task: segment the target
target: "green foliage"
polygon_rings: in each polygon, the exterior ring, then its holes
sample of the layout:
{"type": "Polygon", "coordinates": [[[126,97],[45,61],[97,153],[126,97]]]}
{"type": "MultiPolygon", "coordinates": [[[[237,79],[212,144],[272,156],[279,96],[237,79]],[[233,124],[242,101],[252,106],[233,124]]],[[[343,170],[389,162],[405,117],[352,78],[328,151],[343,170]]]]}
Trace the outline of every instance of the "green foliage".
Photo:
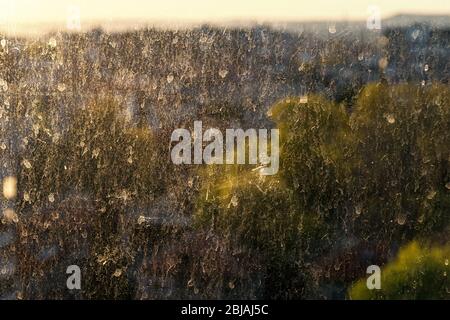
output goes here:
{"type": "Polygon", "coordinates": [[[352,143],[353,139],[348,120],[348,116],[343,106],[331,102],[319,96],[312,95],[308,97],[307,103],[302,103],[302,99],[292,98],[283,101],[274,106],[271,111],[271,115],[280,130],[280,155],[280,176],[293,191],[296,208],[303,214],[303,235],[315,246],[318,255],[324,246],[329,246],[333,241],[333,233],[339,231],[339,221],[342,217],[345,204],[349,197],[347,188],[350,183],[352,164],[352,143]]]}
{"type": "MultiPolygon", "coordinates": [[[[376,246],[380,264],[386,260],[393,244],[403,244],[415,238],[429,238],[433,241],[448,229],[450,208],[449,173],[449,141],[447,133],[450,129],[449,89],[438,85],[424,88],[412,85],[387,86],[382,83],[366,86],[358,98],[353,112],[350,116],[342,105],[338,105],[316,95],[308,96],[307,102],[302,98],[288,98],[275,105],[269,113],[280,130],[280,170],[277,176],[263,177],[247,166],[235,166],[222,171],[218,168],[210,167],[204,170],[204,184],[197,202],[196,217],[197,225],[210,228],[226,238],[234,238],[237,244],[256,251],[279,270],[294,265],[300,266],[297,271],[307,275],[302,279],[315,277],[321,284],[325,275],[304,267],[311,264],[320,265],[334,260],[360,256],[359,250],[376,246]],[[356,239],[347,244],[339,245],[344,239],[356,239]]],[[[298,274],[287,273],[282,276],[269,278],[280,283],[287,283],[303,277],[298,274]]],[[[326,280],[340,282],[341,278],[336,275],[326,280]]],[[[307,292],[291,290],[304,297],[307,292]]]]}
{"type": "Polygon", "coordinates": [[[434,247],[428,247],[419,245],[415,240],[400,250],[396,259],[385,266],[381,269],[381,289],[377,290],[369,290],[366,285],[366,279],[362,279],[352,286],[349,291],[350,298],[355,299],[443,299],[450,299],[450,279],[449,275],[450,269],[449,263],[450,253],[450,246],[434,247]]]}
{"type": "Polygon", "coordinates": [[[267,273],[266,281],[264,285],[267,297],[282,297],[287,298],[300,297],[299,291],[303,286],[298,286],[299,282],[303,282],[302,271],[302,262],[299,258],[301,247],[300,237],[301,227],[301,216],[293,204],[291,191],[277,178],[269,176],[261,176],[258,171],[253,171],[243,166],[214,167],[210,165],[202,173],[202,180],[205,181],[197,203],[195,219],[197,226],[213,230],[232,243],[235,248],[248,254],[258,256],[267,273]]]}
{"type": "Polygon", "coordinates": [[[401,241],[405,237],[410,239],[415,236],[429,234],[430,232],[444,230],[450,221],[449,190],[446,185],[450,180],[449,162],[450,150],[449,132],[450,128],[450,89],[442,85],[434,85],[430,87],[422,87],[411,85],[388,86],[383,84],[374,84],[366,87],[361,93],[351,120],[352,129],[354,133],[358,160],[354,182],[362,217],[370,223],[360,231],[368,236],[371,229],[378,233],[370,235],[375,242],[384,239],[397,239],[401,241]]]}

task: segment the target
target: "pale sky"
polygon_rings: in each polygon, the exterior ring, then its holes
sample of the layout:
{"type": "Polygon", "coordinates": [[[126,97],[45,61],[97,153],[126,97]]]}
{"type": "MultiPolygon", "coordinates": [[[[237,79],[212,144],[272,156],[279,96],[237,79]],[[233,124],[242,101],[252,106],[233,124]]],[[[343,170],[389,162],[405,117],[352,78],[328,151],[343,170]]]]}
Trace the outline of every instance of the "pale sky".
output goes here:
{"type": "Polygon", "coordinates": [[[58,0],[0,0],[0,24],[64,23],[73,10],[74,5],[80,13],[80,22],[108,22],[118,20],[131,20],[136,19],[150,21],[162,21],[175,22],[179,21],[196,22],[210,22],[232,20],[246,20],[269,21],[296,20],[300,21],[311,20],[317,20],[366,19],[368,15],[368,7],[373,4],[379,7],[383,19],[399,13],[424,14],[450,14],[450,0],[59,0],[58,0]]]}

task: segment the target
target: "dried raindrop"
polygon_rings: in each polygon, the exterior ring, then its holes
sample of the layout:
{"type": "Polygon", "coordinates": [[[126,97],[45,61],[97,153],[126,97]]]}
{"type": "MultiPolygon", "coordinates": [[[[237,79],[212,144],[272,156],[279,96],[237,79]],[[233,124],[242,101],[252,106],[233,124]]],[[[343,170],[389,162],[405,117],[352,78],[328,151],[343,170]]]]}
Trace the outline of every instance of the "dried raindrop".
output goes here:
{"type": "Polygon", "coordinates": [[[95,159],[99,156],[100,152],[100,149],[99,148],[95,148],[92,152],[92,158],[96,158],[95,159]]]}
{"type": "Polygon", "coordinates": [[[224,78],[228,75],[228,71],[226,70],[220,70],[219,73],[220,77],[223,78],[224,78]]]}
{"type": "Polygon", "coordinates": [[[382,69],[386,69],[386,68],[388,65],[388,59],[385,57],[381,58],[378,62],[379,68],[382,69]]]}
{"type": "Polygon", "coordinates": [[[431,190],[427,195],[427,199],[430,200],[432,200],[435,196],[437,193],[435,190],[431,190]]]}
{"type": "Polygon", "coordinates": [[[7,91],[8,89],[8,83],[4,80],[0,78],[0,87],[3,91],[7,91]]]}
{"type": "Polygon", "coordinates": [[[396,120],[394,116],[390,114],[388,115],[386,115],[386,119],[389,124],[394,124],[396,120]]]}
{"type": "Polygon", "coordinates": [[[402,213],[398,215],[397,218],[397,223],[400,225],[404,225],[406,222],[406,218],[407,220],[406,214],[402,213]]]}
{"type": "Polygon", "coordinates": [[[48,44],[49,46],[54,48],[55,47],[57,46],[57,42],[55,38],[53,37],[51,37],[48,42],[48,44]]]}
{"type": "Polygon", "coordinates": [[[145,216],[139,216],[138,220],[137,218],[137,223],[140,225],[144,223],[145,223],[146,219],[145,216]]]}
{"type": "Polygon", "coordinates": [[[238,204],[238,199],[236,195],[233,195],[231,199],[231,202],[230,202],[233,207],[236,207],[238,204]]]}
{"type": "Polygon", "coordinates": [[[423,223],[425,218],[423,214],[419,216],[417,220],[419,223],[423,223]]]}
{"type": "Polygon", "coordinates": [[[27,169],[31,169],[32,167],[32,166],[29,160],[25,159],[24,159],[22,163],[25,168],[27,169]]]}
{"type": "Polygon", "coordinates": [[[13,209],[8,208],[3,211],[3,217],[6,222],[9,223],[13,222],[14,223],[18,223],[19,219],[17,214],[16,213],[13,209]]]}
{"type": "Polygon", "coordinates": [[[10,200],[16,197],[17,193],[17,179],[14,177],[6,177],[3,181],[3,194],[5,198],[10,200]]]}
{"type": "Polygon", "coordinates": [[[113,274],[114,277],[120,277],[122,274],[122,269],[116,269],[114,273],[113,274]]]}
{"type": "Polygon", "coordinates": [[[57,88],[59,92],[64,92],[66,89],[66,85],[63,83],[61,83],[57,85],[57,88]]]}
{"type": "Polygon", "coordinates": [[[300,97],[300,102],[301,104],[305,104],[308,103],[308,96],[304,95],[300,97]]]}

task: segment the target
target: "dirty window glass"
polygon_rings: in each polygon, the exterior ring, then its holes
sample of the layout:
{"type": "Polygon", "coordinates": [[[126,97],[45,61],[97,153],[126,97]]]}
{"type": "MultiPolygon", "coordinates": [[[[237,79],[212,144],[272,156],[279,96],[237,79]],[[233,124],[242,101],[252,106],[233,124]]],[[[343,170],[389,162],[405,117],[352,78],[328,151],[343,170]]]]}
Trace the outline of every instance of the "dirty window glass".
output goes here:
{"type": "Polygon", "coordinates": [[[403,3],[336,1],[312,3],[285,1],[208,2],[200,0],[186,1],[42,1],[0,0],[0,299],[449,299],[450,219],[450,8],[447,2],[437,1],[403,3]]]}

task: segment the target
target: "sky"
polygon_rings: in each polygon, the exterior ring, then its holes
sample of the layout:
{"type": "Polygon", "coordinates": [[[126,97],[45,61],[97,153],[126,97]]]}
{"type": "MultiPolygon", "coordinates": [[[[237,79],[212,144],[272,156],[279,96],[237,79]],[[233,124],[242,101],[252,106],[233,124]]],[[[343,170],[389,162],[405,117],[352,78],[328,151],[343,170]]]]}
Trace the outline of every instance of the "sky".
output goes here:
{"type": "Polygon", "coordinates": [[[64,23],[78,14],[81,23],[142,20],[147,21],[184,22],[216,22],[240,20],[263,21],[299,21],[322,20],[356,20],[367,19],[369,6],[374,5],[378,7],[383,19],[399,13],[414,14],[450,14],[450,0],[304,0],[158,0],[0,0],[0,25],[11,25],[64,23]]]}

